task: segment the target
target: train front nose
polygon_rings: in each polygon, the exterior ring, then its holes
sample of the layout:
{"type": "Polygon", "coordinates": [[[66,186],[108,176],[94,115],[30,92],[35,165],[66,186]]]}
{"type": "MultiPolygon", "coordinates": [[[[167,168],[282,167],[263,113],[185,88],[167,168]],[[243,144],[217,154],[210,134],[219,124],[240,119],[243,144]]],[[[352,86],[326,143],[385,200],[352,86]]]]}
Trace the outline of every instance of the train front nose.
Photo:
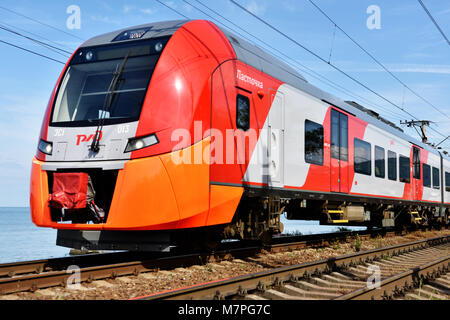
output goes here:
{"type": "Polygon", "coordinates": [[[151,230],[187,228],[204,226],[208,217],[209,207],[209,165],[205,162],[197,163],[193,161],[196,152],[202,154],[209,153],[210,142],[208,138],[184,149],[156,156],[128,161],[119,173],[108,219],[104,229],[151,230]]]}
{"type": "Polygon", "coordinates": [[[120,171],[117,179],[116,186],[106,227],[109,229],[136,229],[163,228],[165,224],[170,224],[179,220],[179,213],[176,204],[176,199],[169,176],[160,157],[158,156],[148,158],[133,160],[129,162],[125,165],[124,170],[120,171]]]}
{"type": "Polygon", "coordinates": [[[95,194],[95,202],[105,210],[106,218],[102,221],[92,221],[84,216],[86,209],[77,209],[65,211],[52,205],[50,201],[52,193],[56,192],[53,185],[53,176],[56,172],[46,170],[48,164],[35,159],[33,160],[31,180],[31,201],[32,221],[39,226],[60,229],[105,230],[151,230],[172,229],[201,226],[205,225],[209,208],[209,165],[203,162],[199,164],[178,160],[184,158],[183,154],[193,155],[195,149],[202,153],[209,151],[209,138],[182,150],[156,156],[125,161],[122,169],[116,170],[88,169],[79,170],[67,169],[62,172],[86,172],[92,180],[95,194]]]}

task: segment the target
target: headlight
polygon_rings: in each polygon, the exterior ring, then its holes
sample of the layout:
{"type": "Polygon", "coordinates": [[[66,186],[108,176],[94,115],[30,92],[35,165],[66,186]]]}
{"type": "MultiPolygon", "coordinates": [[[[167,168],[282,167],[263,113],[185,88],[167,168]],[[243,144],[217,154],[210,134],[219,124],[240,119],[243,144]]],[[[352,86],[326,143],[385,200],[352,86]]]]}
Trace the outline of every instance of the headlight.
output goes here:
{"type": "Polygon", "coordinates": [[[157,53],[158,51],[158,53],[162,51],[164,47],[163,43],[159,42],[155,45],[155,49],[157,53]]]}
{"type": "Polygon", "coordinates": [[[53,147],[52,143],[50,142],[45,141],[41,139],[38,146],[39,151],[40,151],[45,154],[50,155],[52,155],[53,147]]]}
{"type": "Polygon", "coordinates": [[[94,55],[92,51],[88,51],[90,52],[87,52],[85,57],[87,61],[91,61],[93,59],[94,55]]]}
{"type": "Polygon", "coordinates": [[[124,152],[126,153],[142,149],[156,144],[160,142],[157,138],[155,134],[153,134],[148,136],[139,138],[134,138],[130,139],[124,152]]]}

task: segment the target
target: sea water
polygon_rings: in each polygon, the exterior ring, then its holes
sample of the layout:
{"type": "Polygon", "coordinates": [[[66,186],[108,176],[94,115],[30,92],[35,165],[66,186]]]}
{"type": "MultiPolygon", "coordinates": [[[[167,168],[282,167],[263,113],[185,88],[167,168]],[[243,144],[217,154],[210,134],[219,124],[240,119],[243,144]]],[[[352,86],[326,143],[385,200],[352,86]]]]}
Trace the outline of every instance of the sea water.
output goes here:
{"type": "Polygon", "coordinates": [[[0,207],[0,263],[12,262],[43,259],[54,257],[59,257],[68,256],[70,249],[56,246],[56,230],[48,228],[40,228],[35,226],[32,222],[29,208],[10,208],[0,207]]]}
{"type": "MultiPolygon", "coordinates": [[[[36,227],[32,222],[29,208],[10,208],[0,207],[0,263],[34,260],[68,256],[71,249],[56,246],[56,241],[57,231],[53,229],[36,227]]],[[[292,221],[285,219],[282,215],[281,219],[285,227],[284,233],[296,234],[300,233],[304,235],[311,234],[333,232],[339,231],[337,226],[320,226],[318,221],[292,221]]],[[[365,228],[346,228],[353,230],[366,229],[365,228]]]]}

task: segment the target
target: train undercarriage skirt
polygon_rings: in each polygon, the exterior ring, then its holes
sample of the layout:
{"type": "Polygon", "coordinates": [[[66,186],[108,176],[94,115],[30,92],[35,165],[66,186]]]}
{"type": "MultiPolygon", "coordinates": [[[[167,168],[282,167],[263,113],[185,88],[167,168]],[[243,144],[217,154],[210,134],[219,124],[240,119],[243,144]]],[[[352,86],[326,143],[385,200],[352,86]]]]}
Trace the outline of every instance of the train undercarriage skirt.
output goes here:
{"type": "Polygon", "coordinates": [[[169,252],[171,247],[170,240],[170,235],[168,232],[154,231],[100,231],[74,230],[64,230],[60,229],[57,233],[56,245],[83,250],[118,250],[141,251],[146,251],[169,252]]]}

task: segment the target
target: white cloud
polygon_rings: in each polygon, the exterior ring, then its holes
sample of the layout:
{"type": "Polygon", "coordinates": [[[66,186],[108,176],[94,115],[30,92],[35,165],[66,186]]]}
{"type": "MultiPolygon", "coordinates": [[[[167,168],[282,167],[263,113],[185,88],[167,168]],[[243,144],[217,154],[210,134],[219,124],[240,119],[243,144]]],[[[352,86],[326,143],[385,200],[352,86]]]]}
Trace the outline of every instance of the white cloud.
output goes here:
{"type": "Polygon", "coordinates": [[[176,8],[175,9],[177,8],[176,4],[172,1],[165,1],[164,3],[168,6],[172,8],[176,8]]]}
{"type": "Polygon", "coordinates": [[[292,13],[297,11],[298,9],[298,2],[290,0],[287,0],[282,2],[282,6],[288,11],[292,13]]]}
{"type": "MultiPolygon", "coordinates": [[[[385,67],[390,71],[394,73],[416,73],[439,74],[450,74],[450,64],[412,64],[392,63],[390,64],[384,63],[385,67]]],[[[337,66],[347,72],[365,72],[369,73],[374,72],[386,72],[383,68],[373,63],[369,64],[362,63],[358,63],[353,61],[333,61],[333,64],[337,66]]],[[[321,64],[316,70],[318,71],[323,70],[329,70],[321,64]]]]}
{"type": "Polygon", "coordinates": [[[136,7],[134,6],[124,5],[123,9],[123,13],[125,14],[129,13],[134,10],[135,10],[136,7]]]}
{"type": "Polygon", "coordinates": [[[254,0],[252,0],[248,5],[247,3],[246,9],[256,15],[262,15],[265,13],[266,9],[266,5],[259,3],[258,3],[254,0]]]}
{"type": "MultiPolygon", "coordinates": [[[[421,73],[442,74],[450,74],[450,65],[439,65],[417,64],[388,64],[384,66],[393,73],[421,73]]],[[[358,72],[385,72],[385,70],[381,68],[374,68],[368,67],[370,68],[362,68],[346,69],[347,71],[358,72]]]]}
{"type": "Polygon", "coordinates": [[[437,13],[437,15],[444,15],[450,13],[450,9],[446,9],[444,10],[443,10],[437,13]]]}
{"type": "Polygon", "coordinates": [[[113,20],[107,16],[97,15],[93,16],[91,16],[91,20],[95,21],[96,22],[100,22],[105,23],[118,25],[122,23],[121,22],[117,20],[113,20]]]}
{"type": "Polygon", "coordinates": [[[144,8],[146,9],[140,9],[140,12],[147,15],[151,15],[156,13],[156,10],[148,8],[144,8]]]}
{"type": "Polygon", "coordinates": [[[392,72],[407,73],[424,73],[445,74],[450,74],[450,65],[427,65],[415,64],[412,64],[408,65],[403,65],[391,66],[390,69],[392,72]]]}
{"type": "Polygon", "coordinates": [[[186,3],[183,5],[183,7],[187,12],[191,12],[193,11],[193,7],[190,5],[186,3]]]}

